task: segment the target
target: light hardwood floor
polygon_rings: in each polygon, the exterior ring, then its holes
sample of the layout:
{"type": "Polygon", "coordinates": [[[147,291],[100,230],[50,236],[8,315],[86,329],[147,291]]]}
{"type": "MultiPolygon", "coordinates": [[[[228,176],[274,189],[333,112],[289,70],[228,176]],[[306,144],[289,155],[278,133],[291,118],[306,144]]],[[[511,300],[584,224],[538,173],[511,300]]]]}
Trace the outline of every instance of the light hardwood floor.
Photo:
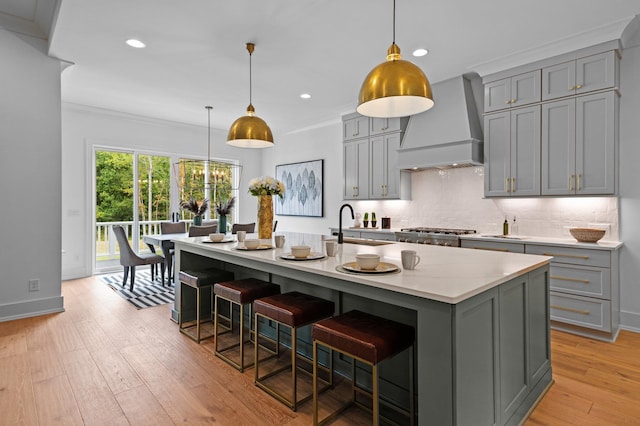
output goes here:
{"type": "MultiPolygon", "coordinates": [[[[212,355],[212,340],[199,345],[178,332],[177,325],[171,321],[169,304],[138,311],[94,277],[63,282],[66,312],[38,317],[0,323],[0,424],[46,425],[50,424],[169,425],[175,424],[268,425],[306,425],[311,423],[311,402],[305,403],[296,414],[253,385],[253,369],[242,374],[212,355]]],[[[640,335],[623,331],[614,345],[557,332],[552,333],[552,361],[555,383],[525,424],[530,425],[605,425],[640,424],[640,335]]],[[[358,410],[351,410],[334,424],[369,424],[368,417],[358,410]]],[[[330,397],[325,397],[325,405],[336,404],[330,397]]]]}

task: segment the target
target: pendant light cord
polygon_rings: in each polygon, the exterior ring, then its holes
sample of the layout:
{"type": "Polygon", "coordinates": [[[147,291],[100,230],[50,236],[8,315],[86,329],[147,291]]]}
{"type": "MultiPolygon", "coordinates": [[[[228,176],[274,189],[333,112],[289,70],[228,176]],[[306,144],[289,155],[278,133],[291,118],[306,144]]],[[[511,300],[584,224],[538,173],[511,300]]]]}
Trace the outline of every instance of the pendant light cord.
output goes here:
{"type": "Polygon", "coordinates": [[[249,63],[249,68],[250,74],[249,72],[249,77],[250,83],[249,81],[250,97],[250,103],[252,106],[252,52],[253,51],[249,50],[249,56],[250,54],[249,63]]]}
{"type": "Polygon", "coordinates": [[[208,106],[204,107],[208,110],[208,144],[207,159],[210,164],[211,160],[211,156],[210,152],[211,148],[210,141],[211,143],[211,124],[210,119],[212,106],[208,106]]]}
{"type": "Polygon", "coordinates": [[[396,26],[396,2],[397,1],[393,0],[393,40],[393,44],[395,44],[396,26]]]}

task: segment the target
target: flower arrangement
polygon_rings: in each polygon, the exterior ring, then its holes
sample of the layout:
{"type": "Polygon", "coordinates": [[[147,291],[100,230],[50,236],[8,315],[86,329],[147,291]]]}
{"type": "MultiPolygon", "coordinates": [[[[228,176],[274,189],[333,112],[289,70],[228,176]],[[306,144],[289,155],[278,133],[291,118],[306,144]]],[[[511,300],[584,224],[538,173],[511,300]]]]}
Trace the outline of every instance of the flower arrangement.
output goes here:
{"type": "Polygon", "coordinates": [[[215,210],[219,216],[225,216],[229,214],[234,206],[235,202],[235,197],[231,197],[230,199],[225,202],[220,202],[216,203],[215,208],[215,210]]]}
{"type": "Polygon", "coordinates": [[[265,195],[277,195],[281,198],[283,198],[285,191],[285,187],[283,182],[272,177],[266,176],[261,177],[252,179],[249,183],[249,191],[252,195],[256,196],[265,195]]]}
{"type": "Polygon", "coordinates": [[[180,206],[182,209],[188,211],[197,216],[201,216],[207,211],[208,207],[208,199],[204,199],[200,205],[195,198],[191,198],[187,201],[181,201],[180,206]]]}

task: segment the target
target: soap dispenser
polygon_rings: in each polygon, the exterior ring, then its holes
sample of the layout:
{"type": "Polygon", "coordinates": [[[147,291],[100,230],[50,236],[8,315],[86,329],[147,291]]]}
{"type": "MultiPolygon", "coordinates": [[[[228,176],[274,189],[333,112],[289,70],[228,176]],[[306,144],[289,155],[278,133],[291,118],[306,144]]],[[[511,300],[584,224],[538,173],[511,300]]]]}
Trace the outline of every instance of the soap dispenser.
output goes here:
{"type": "Polygon", "coordinates": [[[503,235],[505,235],[505,236],[509,234],[509,225],[506,215],[505,218],[503,225],[503,235]]]}
{"type": "Polygon", "coordinates": [[[518,225],[516,221],[516,217],[514,215],[513,220],[511,227],[511,234],[516,235],[518,235],[518,225]]]}

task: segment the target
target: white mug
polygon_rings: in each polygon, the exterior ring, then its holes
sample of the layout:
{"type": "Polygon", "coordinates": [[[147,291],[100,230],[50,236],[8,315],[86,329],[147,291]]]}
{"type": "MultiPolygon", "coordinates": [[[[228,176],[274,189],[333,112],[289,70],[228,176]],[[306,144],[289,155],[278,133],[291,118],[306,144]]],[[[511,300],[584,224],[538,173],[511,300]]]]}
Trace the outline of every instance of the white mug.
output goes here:
{"type": "Polygon", "coordinates": [[[238,242],[244,242],[246,237],[246,231],[237,231],[237,238],[238,242]]]}
{"type": "Polygon", "coordinates": [[[416,251],[412,250],[401,250],[401,256],[403,268],[409,270],[413,270],[418,265],[420,261],[420,257],[416,253],[416,251]]]}
{"type": "Polygon", "coordinates": [[[277,235],[274,237],[275,241],[276,248],[281,248],[284,246],[285,240],[285,236],[283,235],[277,235]]]}
{"type": "Polygon", "coordinates": [[[336,256],[338,249],[338,245],[337,241],[333,240],[327,240],[326,242],[325,240],[325,245],[327,256],[332,257],[336,256]]]}

